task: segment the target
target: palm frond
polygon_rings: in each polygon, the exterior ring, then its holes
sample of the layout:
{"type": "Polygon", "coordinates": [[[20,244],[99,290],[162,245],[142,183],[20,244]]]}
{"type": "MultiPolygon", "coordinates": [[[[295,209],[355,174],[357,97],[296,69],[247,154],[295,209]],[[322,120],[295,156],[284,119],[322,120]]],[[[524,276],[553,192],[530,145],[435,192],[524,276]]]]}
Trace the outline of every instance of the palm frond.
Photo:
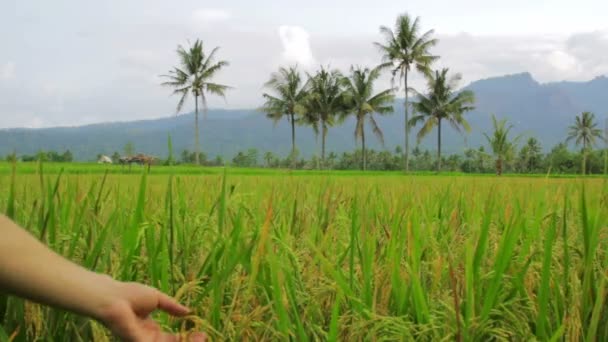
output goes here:
{"type": "Polygon", "coordinates": [[[383,147],[384,147],[384,138],[383,133],[373,116],[374,115],[368,115],[368,120],[372,128],[372,131],[383,147]]]}

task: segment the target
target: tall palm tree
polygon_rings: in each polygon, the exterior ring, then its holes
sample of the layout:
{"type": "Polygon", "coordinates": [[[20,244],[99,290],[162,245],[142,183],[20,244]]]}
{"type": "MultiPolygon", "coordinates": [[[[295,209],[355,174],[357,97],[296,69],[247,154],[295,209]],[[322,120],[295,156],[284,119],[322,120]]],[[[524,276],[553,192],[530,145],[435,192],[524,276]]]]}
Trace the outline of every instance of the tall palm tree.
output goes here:
{"type": "Polygon", "coordinates": [[[463,116],[466,112],[474,109],[473,104],[475,100],[473,92],[468,90],[457,92],[456,89],[462,77],[458,74],[448,77],[448,69],[445,68],[440,71],[435,71],[434,75],[427,76],[428,89],[426,94],[417,94],[419,100],[412,103],[415,115],[409,122],[409,126],[412,127],[423,121],[423,125],[417,135],[418,142],[428,134],[437,126],[437,172],[441,171],[441,127],[442,121],[446,121],[456,130],[460,132],[464,129],[465,132],[470,132],[470,126],[463,116]]]}
{"type": "Polygon", "coordinates": [[[354,134],[356,140],[361,139],[362,147],[362,169],[366,170],[365,124],[366,118],[372,128],[373,132],[382,144],[384,144],[384,139],[383,134],[373,115],[374,113],[381,114],[393,113],[393,106],[391,105],[394,99],[393,89],[386,89],[374,95],[374,84],[381,75],[381,66],[373,69],[364,69],[351,67],[351,75],[347,78],[343,78],[343,82],[345,89],[345,105],[348,111],[344,114],[353,114],[356,118],[356,124],[354,134]]]}
{"type": "Polygon", "coordinates": [[[281,67],[278,72],[272,74],[270,80],[266,82],[265,87],[272,89],[275,95],[264,93],[263,96],[266,101],[262,108],[263,111],[267,113],[267,117],[271,119],[276,123],[285,116],[291,125],[292,151],[292,169],[295,165],[295,156],[296,152],[295,135],[295,125],[298,119],[296,116],[304,113],[305,109],[305,102],[307,94],[306,88],[308,83],[303,80],[296,66],[287,68],[281,67]]]}
{"type": "Polygon", "coordinates": [[[508,136],[510,131],[513,127],[512,125],[508,125],[506,119],[498,121],[494,115],[492,117],[494,131],[492,137],[485,133],[483,133],[491,147],[496,159],[496,173],[498,176],[502,175],[504,161],[509,159],[514,150],[516,142],[520,139],[521,136],[517,136],[511,142],[508,136]]]}
{"type": "Polygon", "coordinates": [[[582,161],[582,173],[586,174],[586,163],[588,148],[592,148],[596,143],[596,139],[604,140],[601,129],[598,129],[594,114],[590,112],[583,112],[581,115],[576,117],[575,124],[569,127],[569,131],[566,143],[574,139],[577,146],[582,144],[583,148],[582,152],[583,156],[582,161]]]}
{"type": "Polygon", "coordinates": [[[221,69],[229,65],[227,61],[215,61],[215,55],[219,48],[214,48],[209,54],[205,54],[202,41],[197,39],[194,44],[186,48],[178,44],[177,52],[179,60],[179,65],[170,70],[168,74],[161,76],[169,79],[161,85],[173,88],[173,93],[181,96],[177,106],[177,112],[180,112],[190,93],[194,97],[195,109],[195,161],[198,166],[199,163],[200,148],[199,135],[199,100],[203,110],[205,117],[207,112],[207,98],[208,94],[218,95],[224,98],[226,91],[231,88],[228,86],[212,82],[212,80],[221,69]]]}
{"type": "Polygon", "coordinates": [[[381,51],[384,54],[383,59],[392,69],[393,80],[398,74],[400,80],[403,79],[405,96],[405,133],[404,166],[406,172],[409,171],[409,94],[408,77],[412,67],[425,75],[430,74],[430,66],[438,57],[431,54],[428,50],[437,44],[438,40],[431,37],[434,31],[430,30],[420,35],[420,20],[417,16],[414,20],[409,14],[405,13],[397,17],[394,30],[384,26],[380,26],[380,31],[384,38],[384,43],[374,43],[381,51]]]}
{"type": "Polygon", "coordinates": [[[307,117],[304,121],[312,125],[316,133],[320,128],[322,141],[321,156],[322,167],[325,163],[325,147],[328,130],[335,122],[336,116],[345,111],[344,102],[344,93],[342,85],[342,81],[343,77],[339,71],[335,70],[328,70],[322,67],[314,76],[309,75],[309,95],[307,98],[307,117]]]}

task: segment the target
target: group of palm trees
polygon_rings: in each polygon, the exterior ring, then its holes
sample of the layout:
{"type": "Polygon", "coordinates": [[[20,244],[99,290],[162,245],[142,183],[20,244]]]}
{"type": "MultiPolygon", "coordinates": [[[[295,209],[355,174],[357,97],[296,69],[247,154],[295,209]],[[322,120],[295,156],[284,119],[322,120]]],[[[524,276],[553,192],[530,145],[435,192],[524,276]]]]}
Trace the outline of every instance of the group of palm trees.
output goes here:
{"type": "MultiPolygon", "coordinates": [[[[344,121],[350,114],[356,118],[355,139],[361,141],[362,153],[362,168],[366,169],[365,123],[368,122],[377,138],[383,143],[382,132],[373,115],[393,113],[392,103],[395,97],[395,81],[402,81],[405,97],[405,132],[404,167],[407,172],[409,165],[409,127],[424,123],[418,135],[419,140],[430,132],[434,126],[438,127],[438,144],[441,145],[441,122],[447,120],[454,128],[469,130],[468,125],[462,115],[473,108],[474,96],[469,92],[455,92],[459,75],[448,77],[448,69],[432,72],[431,66],[439,57],[431,54],[430,49],[438,43],[437,39],[432,38],[433,30],[421,34],[419,17],[414,19],[407,14],[398,16],[394,29],[382,26],[380,30],[385,42],[375,44],[383,54],[383,62],[374,68],[362,67],[351,67],[349,76],[345,76],[337,70],[323,67],[313,75],[306,73],[305,78],[296,66],[280,68],[265,85],[272,92],[263,94],[265,102],[261,109],[275,122],[284,118],[290,122],[292,139],[292,157],[296,154],[295,125],[310,125],[317,136],[321,135],[321,165],[325,160],[325,149],[327,136],[330,126],[344,121]],[[414,70],[421,73],[428,79],[428,92],[425,96],[408,86],[408,77],[414,70]],[[374,93],[374,85],[385,69],[392,73],[393,87],[374,93]],[[409,104],[409,93],[414,93],[420,101],[409,104]],[[411,105],[417,114],[410,120],[409,115],[411,105]]],[[[199,132],[199,103],[205,113],[207,109],[207,96],[211,94],[223,97],[230,86],[215,83],[211,80],[229,62],[215,61],[216,47],[209,55],[205,54],[202,41],[198,40],[187,49],[178,45],[179,65],[170,70],[163,85],[173,88],[173,93],[181,96],[176,109],[179,113],[190,94],[195,100],[195,141],[197,157],[200,151],[199,132]]],[[[437,146],[439,158],[441,148],[437,146]]]]}
{"type": "MultiPolygon", "coordinates": [[[[302,73],[297,66],[280,67],[264,85],[271,92],[262,94],[265,101],[260,110],[275,122],[287,118],[291,128],[292,168],[296,161],[296,126],[303,125],[310,126],[317,137],[321,135],[321,165],[325,165],[325,147],[329,128],[351,116],[355,118],[354,140],[361,142],[362,153],[361,168],[366,170],[366,121],[370,126],[375,136],[383,143],[383,134],[374,116],[393,113],[393,104],[398,87],[402,87],[405,95],[404,113],[405,117],[403,158],[405,172],[409,171],[409,129],[421,124],[417,137],[418,143],[437,126],[437,171],[441,171],[441,145],[442,123],[446,123],[459,132],[470,132],[470,126],[464,117],[465,113],[474,109],[475,96],[470,90],[458,91],[458,84],[462,77],[458,74],[450,75],[448,69],[432,70],[432,64],[440,58],[429,51],[439,42],[433,36],[433,29],[421,34],[419,17],[413,18],[406,13],[397,17],[394,29],[382,25],[379,30],[385,40],[374,43],[382,54],[382,62],[374,68],[351,66],[349,75],[344,75],[338,70],[322,67],[315,73],[302,73]],[[419,72],[426,78],[427,88],[425,92],[419,92],[408,85],[408,78],[412,72],[419,72]],[[376,92],[375,85],[385,71],[391,73],[392,87],[376,92]],[[417,99],[410,104],[410,94],[417,99]],[[414,111],[410,119],[410,109],[414,111]]],[[[209,54],[205,54],[202,41],[198,40],[187,49],[178,45],[179,65],[170,70],[163,85],[173,88],[173,93],[181,96],[176,109],[179,112],[191,94],[194,99],[195,107],[195,146],[196,164],[200,153],[199,130],[199,103],[206,114],[208,95],[215,95],[224,97],[229,86],[212,82],[215,75],[229,63],[215,60],[218,47],[214,48],[209,54]]],[[[494,130],[492,135],[485,135],[496,157],[496,172],[501,175],[504,161],[512,150],[518,138],[510,141],[508,135],[511,128],[505,120],[499,121],[493,118],[494,130]]],[[[568,139],[583,145],[583,152],[596,143],[595,138],[602,138],[592,113],[585,112],[577,118],[568,139]]],[[[583,171],[585,167],[585,156],[584,152],[583,171]]]]}
{"type": "Polygon", "coordinates": [[[296,162],[295,125],[306,125],[311,126],[317,136],[321,135],[321,165],[325,165],[325,150],[327,135],[330,127],[337,123],[344,121],[347,116],[354,115],[356,119],[355,130],[355,139],[361,141],[363,154],[362,159],[362,168],[366,169],[365,142],[365,121],[369,122],[375,135],[383,142],[382,132],[374,118],[374,114],[387,114],[393,112],[392,104],[394,100],[393,89],[386,89],[374,94],[374,84],[381,75],[382,66],[372,69],[352,66],[348,77],[342,75],[339,71],[322,68],[314,75],[306,74],[305,80],[295,66],[287,68],[280,68],[278,72],[273,74],[265,86],[273,90],[273,94],[263,94],[266,101],[261,109],[270,118],[276,122],[286,117],[291,126],[292,142],[292,163],[296,162]]]}
{"type": "MultiPolygon", "coordinates": [[[[590,150],[596,145],[598,141],[605,141],[606,137],[602,134],[602,130],[598,128],[598,124],[595,119],[595,115],[590,112],[584,112],[575,117],[575,124],[570,126],[566,142],[574,141],[577,146],[582,146],[582,165],[581,170],[583,175],[587,173],[586,165],[590,150]]],[[[517,142],[522,138],[521,134],[510,139],[509,134],[514,125],[509,124],[506,119],[498,120],[493,115],[493,133],[490,135],[483,133],[489,144],[496,159],[496,163],[495,167],[497,176],[502,174],[505,161],[512,159],[516,148],[517,142]]],[[[530,152],[535,151],[540,152],[538,145],[538,141],[533,137],[528,140],[525,150],[530,152]]],[[[608,154],[608,149],[603,152],[608,154]]]]}
{"type": "MultiPolygon", "coordinates": [[[[263,95],[266,101],[262,109],[268,117],[276,121],[286,117],[291,124],[292,138],[292,155],[296,152],[295,139],[295,125],[300,124],[311,126],[317,135],[321,129],[321,163],[324,164],[326,135],[329,127],[342,121],[351,114],[355,119],[355,139],[361,142],[362,154],[361,167],[366,170],[365,122],[368,122],[377,138],[383,143],[383,134],[373,115],[393,114],[393,104],[397,88],[393,86],[397,80],[403,87],[405,98],[405,113],[404,170],[409,171],[409,128],[422,124],[417,136],[419,141],[432,131],[433,127],[438,127],[438,160],[441,161],[441,123],[446,122],[459,131],[469,131],[470,127],[462,115],[473,109],[474,95],[469,91],[457,92],[458,81],[462,78],[459,74],[448,76],[449,69],[433,71],[432,65],[439,57],[431,54],[430,49],[437,44],[437,39],[432,38],[433,30],[420,34],[420,23],[419,18],[412,19],[407,13],[397,17],[394,29],[382,26],[380,31],[385,41],[375,43],[383,55],[381,64],[373,68],[351,67],[349,75],[343,76],[339,71],[322,68],[313,75],[307,73],[305,81],[296,67],[282,68],[274,74],[266,85],[273,93],[263,95]],[[414,71],[418,71],[426,77],[428,86],[427,93],[420,93],[408,85],[408,77],[414,71]],[[385,69],[392,74],[393,87],[374,93],[374,85],[385,69]],[[410,104],[409,93],[416,95],[417,100],[410,104]],[[410,118],[410,106],[414,109],[415,116],[410,118]]],[[[442,166],[438,163],[438,170],[442,166]]]]}

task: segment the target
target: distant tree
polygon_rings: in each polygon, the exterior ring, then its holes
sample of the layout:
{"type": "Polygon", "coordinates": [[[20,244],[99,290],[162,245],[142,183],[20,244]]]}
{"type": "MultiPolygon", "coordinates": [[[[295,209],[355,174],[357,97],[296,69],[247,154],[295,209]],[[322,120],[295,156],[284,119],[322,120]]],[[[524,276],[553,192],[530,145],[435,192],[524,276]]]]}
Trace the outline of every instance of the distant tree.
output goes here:
{"type": "Polygon", "coordinates": [[[478,172],[478,171],[475,166],[475,162],[477,151],[474,149],[469,148],[465,150],[464,155],[464,159],[460,167],[463,172],[469,173],[478,172]]]}
{"type": "Polygon", "coordinates": [[[111,158],[112,162],[114,163],[118,163],[121,156],[120,155],[116,150],[112,155],[111,158]]]}
{"type": "Polygon", "coordinates": [[[334,152],[333,151],[328,154],[328,155],[326,163],[327,163],[327,167],[330,169],[333,169],[335,164],[338,157],[338,155],[334,152]]]}
{"type": "Polygon", "coordinates": [[[256,148],[252,148],[244,152],[240,151],[233,157],[232,162],[233,165],[239,167],[253,167],[257,166],[258,152],[256,148]]]}
{"type": "Polygon", "coordinates": [[[36,155],[36,160],[39,161],[43,162],[48,161],[48,153],[42,150],[39,150],[36,155]]]}
{"type": "Polygon", "coordinates": [[[394,100],[393,89],[386,89],[374,94],[374,83],[378,80],[381,75],[381,67],[377,67],[373,69],[351,67],[351,75],[347,78],[343,78],[343,82],[345,89],[345,101],[346,113],[354,115],[356,121],[354,135],[356,140],[360,139],[362,146],[362,170],[366,170],[365,122],[367,120],[372,128],[372,131],[383,145],[384,139],[383,134],[373,115],[378,114],[382,115],[392,113],[393,109],[392,104],[394,100]]]}
{"type": "Polygon", "coordinates": [[[46,158],[44,159],[45,161],[54,162],[61,162],[63,161],[60,154],[59,154],[55,151],[47,151],[46,154],[46,158]]]}
{"type": "Polygon", "coordinates": [[[13,151],[13,152],[7,155],[5,160],[12,163],[17,161],[17,155],[15,151],[13,151]]]}
{"type": "Polygon", "coordinates": [[[241,167],[246,167],[247,165],[247,156],[241,151],[240,151],[233,157],[232,162],[232,163],[234,166],[241,167]]]}
{"type": "Polygon", "coordinates": [[[225,61],[220,61],[216,62],[214,57],[219,48],[215,48],[207,55],[205,54],[202,41],[197,39],[193,45],[186,49],[178,44],[177,52],[179,59],[179,66],[173,68],[167,75],[162,75],[169,80],[161,85],[173,88],[173,94],[179,95],[180,99],[177,106],[177,112],[180,112],[190,93],[194,97],[195,109],[195,150],[196,164],[199,165],[200,161],[198,158],[200,154],[199,127],[199,98],[205,115],[207,110],[207,94],[212,94],[224,97],[226,92],[230,87],[220,84],[211,82],[214,77],[223,68],[230,64],[225,61]]]}
{"type": "Polygon", "coordinates": [[[398,16],[395,25],[394,30],[384,26],[380,26],[380,31],[384,37],[384,43],[374,43],[380,49],[383,54],[383,59],[392,69],[393,80],[397,75],[404,81],[405,103],[405,134],[404,167],[406,172],[409,171],[409,92],[408,77],[413,67],[420,72],[426,75],[430,74],[430,66],[438,57],[430,54],[429,50],[438,43],[437,39],[430,38],[435,31],[431,30],[421,35],[420,30],[419,16],[414,19],[406,13],[398,16]]]}
{"type": "Polygon", "coordinates": [[[402,156],[403,151],[402,147],[398,145],[395,148],[394,152],[395,154],[400,156],[401,154],[402,156]]]}
{"type": "Polygon", "coordinates": [[[181,152],[181,162],[185,164],[192,163],[191,159],[190,158],[191,154],[189,150],[185,149],[181,152]]]}
{"type": "Polygon", "coordinates": [[[24,155],[21,157],[22,161],[26,162],[30,162],[38,160],[36,155],[24,155]]]}
{"type": "Polygon", "coordinates": [[[588,149],[591,149],[595,145],[597,140],[603,140],[602,131],[598,129],[594,114],[590,112],[583,112],[581,115],[576,117],[575,124],[569,127],[569,132],[566,141],[567,143],[574,140],[576,145],[578,146],[582,144],[582,173],[586,174],[586,164],[588,149]]]}
{"type": "Polygon", "coordinates": [[[129,141],[129,142],[126,143],[123,149],[125,156],[133,156],[135,153],[135,148],[133,143],[129,141]]]}
{"type": "Polygon", "coordinates": [[[344,111],[344,101],[342,83],[342,76],[338,70],[328,70],[322,68],[313,76],[309,75],[309,96],[307,97],[306,108],[307,118],[304,120],[312,125],[317,133],[320,127],[322,140],[321,147],[321,160],[322,168],[325,162],[325,154],[326,140],[329,127],[333,126],[337,115],[344,111]]]}
{"type": "Polygon", "coordinates": [[[207,157],[206,153],[202,152],[199,152],[198,154],[194,152],[192,152],[190,158],[190,163],[196,163],[197,159],[199,162],[200,163],[196,165],[206,165],[207,163],[207,157]]]}
{"type": "MultiPolygon", "coordinates": [[[[305,103],[307,95],[307,82],[304,81],[296,66],[286,68],[281,67],[278,72],[272,74],[270,79],[264,86],[272,90],[274,94],[263,93],[265,102],[261,110],[265,112],[268,118],[272,119],[275,123],[286,117],[291,126],[292,154],[295,154],[296,149],[295,136],[295,126],[299,116],[305,113],[305,103]]],[[[292,159],[292,167],[295,167],[295,159],[292,159]]]]}
{"type": "Polygon", "coordinates": [[[551,149],[550,153],[546,157],[547,167],[549,172],[564,173],[571,173],[576,172],[575,167],[575,163],[574,156],[568,149],[566,143],[559,143],[551,149]]]}
{"type": "Polygon", "coordinates": [[[523,172],[534,172],[539,168],[542,156],[540,142],[532,136],[523,147],[520,151],[519,156],[521,167],[523,172]]]}
{"type": "Polygon", "coordinates": [[[458,92],[457,87],[461,77],[460,73],[448,78],[448,69],[445,68],[440,71],[436,71],[434,75],[427,77],[428,89],[427,94],[417,94],[418,101],[412,103],[416,115],[409,122],[409,127],[415,127],[419,122],[423,124],[417,135],[418,142],[433,130],[436,125],[437,129],[437,172],[441,172],[441,127],[442,121],[449,123],[449,125],[459,132],[465,131],[470,132],[470,126],[463,116],[465,113],[474,109],[473,105],[475,101],[474,95],[472,91],[466,90],[458,92]]]}
{"type": "Polygon", "coordinates": [[[259,154],[258,150],[254,148],[250,148],[247,152],[247,166],[250,167],[254,167],[258,165],[258,162],[259,154]]]}
{"type": "Polygon", "coordinates": [[[264,159],[266,167],[270,168],[272,167],[276,157],[274,155],[271,151],[267,151],[264,155],[264,159]]]}
{"type": "Polygon", "coordinates": [[[214,161],[214,164],[217,166],[222,166],[224,165],[224,161],[222,157],[218,155],[217,155],[214,161]]]}
{"type": "Polygon", "coordinates": [[[72,162],[73,160],[73,156],[70,150],[69,149],[65,151],[61,157],[61,161],[66,162],[72,162]]]}
{"type": "Polygon", "coordinates": [[[413,150],[412,151],[412,156],[415,158],[419,157],[421,154],[422,153],[419,147],[420,146],[415,146],[413,150]]]}
{"type": "Polygon", "coordinates": [[[508,125],[506,119],[498,121],[494,115],[492,117],[494,131],[492,137],[485,133],[484,134],[491,148],[496,159],[496,173],[499,177],[503,172],[503,165],[505,161],[510,159],[514,149],[514,145],[519,138],[518,136],[512,141],[509,140],[509,133],[513,126],[512,125],[508,125]]]}
{"type": "Polygon", "coordinates": [[[169,133],[167,141],[168,153],[168,157],[166,161],[167,166],[168,165],[172,165],[175,163],[173,155],[173,148],[171,136],[169,133]]]}
{"type": "Polygon", "coordinates": [[[463,161],[462,156],[458,154],[453,154],[446,157],[444,165],[446,166],[448,170],[453,172],[462,171],[460,167],[463,161]]]}
{"type": "Polygon", "coordinates": [[[487,153],[486,152],[484,146],[480,146],[477,151],[477,158],[476,165],[478,170],[483,173],[488,171],[486,170],[490,167],[486,166],[491,163],[491,156],[487,153]]]}

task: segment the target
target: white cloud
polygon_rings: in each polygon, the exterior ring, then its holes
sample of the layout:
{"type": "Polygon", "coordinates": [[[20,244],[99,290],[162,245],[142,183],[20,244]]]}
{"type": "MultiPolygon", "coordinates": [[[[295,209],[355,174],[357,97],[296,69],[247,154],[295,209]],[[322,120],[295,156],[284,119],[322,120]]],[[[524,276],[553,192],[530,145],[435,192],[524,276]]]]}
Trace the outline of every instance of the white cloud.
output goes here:
{"type": "Polygon", "coordinates": [[[204,24],[211,22],[223,21],[232,17],[231,13],[226,10],[222,9],[211,9],[198,9],[193,12],[193,19],[198,22],[204,24]]]}
{"type": "Polygon", "coordinates": [[[29,128],[41,128],[46,126],[44,120],[39,117],[35,116],[29,120],[28,121],[24,126],[24,127],[29,128]]]}
{"type": "Polygon", "coordinates": [[[15,76],[15,71],[16,67],[14,62],[8,62],[0,66],[0,80],[10,80],[14,78],[15,76]]]}
{"type": "Polygon", "coordinates": [[[576,70],[578,66],[578,62],[576,58],[566,52],[562,51],[553,51],[546,57],[551,66],[557,70],[563,72],[571,72],[576,70]]]}
{"type": "Polygon", "coordinates": [[[300,27],[296,26],[280,26],[278,32],[283,48],[283,52],[282,56],[285,61],[291,63],[297,63],[305,67],[309,67],[316,63],[311,49],[309,35],[307,31],[300,27]]]}

